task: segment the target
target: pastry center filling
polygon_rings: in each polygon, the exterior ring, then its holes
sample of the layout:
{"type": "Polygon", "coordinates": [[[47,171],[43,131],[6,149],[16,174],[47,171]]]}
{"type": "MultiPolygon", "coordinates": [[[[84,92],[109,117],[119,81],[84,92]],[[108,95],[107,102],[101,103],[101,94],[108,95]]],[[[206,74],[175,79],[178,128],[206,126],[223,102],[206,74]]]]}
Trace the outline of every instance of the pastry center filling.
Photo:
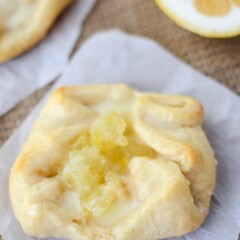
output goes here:
{"type": "Polygon", "coordinates": [[[134,132],[129,121],[127,120],[127,116],[121,115],[115,112],[110,112],[100,117],[91,125],[89,129],[81,133],[74,143],[72,150],[69,154],[67,162],[63,169],[63,176],[71,190],[77,192],[79,201],[84,214],[96,218],[101,218],[102,215],[107,215],[111,207],[122,202],[131,200],[132,197],[129,188],[129,184],[125,184],[128,173],[128,165],[131,159],[137,156],[144,156],[152,158],[156,157],[156,152],[142,143],[138,138],[134,132]]]}
{"type": "Polygon", "coordinates": [[[4,30],[10,30],[15,28],[22,24],[26,21],[31,21],[31,19],[29,19],[29,17],[36,6],[36,4],[37,0],[0,0],[0,33],[4,30]]]}

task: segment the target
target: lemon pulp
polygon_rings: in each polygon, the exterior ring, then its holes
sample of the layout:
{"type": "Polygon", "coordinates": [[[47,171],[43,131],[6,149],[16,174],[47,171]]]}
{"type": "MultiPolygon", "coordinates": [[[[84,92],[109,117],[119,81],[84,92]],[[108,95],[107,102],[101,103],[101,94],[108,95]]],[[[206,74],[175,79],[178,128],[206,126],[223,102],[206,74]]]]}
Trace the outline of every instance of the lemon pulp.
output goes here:
{"type": "Polygon", "coordinates": [[[232,4],[232,0],[195,0],[195,5],[197,9],[200,13],[211,16],[222,16],[226,14],[231,10],[232,4]]]}
{"type": "Polygon", "coordinates": [[[179,0],[155,0],[158,6],[174,21],[180,26],[190,31],[205,37],[218,38],[224,38],[236,36],[240,34],[240,21],[239,17],[240,9],[240,0],[179,0]]]}

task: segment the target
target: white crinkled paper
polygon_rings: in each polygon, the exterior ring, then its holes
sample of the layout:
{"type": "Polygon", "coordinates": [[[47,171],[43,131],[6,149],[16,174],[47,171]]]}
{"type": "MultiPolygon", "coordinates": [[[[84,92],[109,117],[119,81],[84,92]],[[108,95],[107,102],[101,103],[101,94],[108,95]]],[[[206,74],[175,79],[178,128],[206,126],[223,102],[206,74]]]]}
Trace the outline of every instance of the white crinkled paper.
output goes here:
{"type": "MultiPolygon", "coordinates": [[[[55,87],[62,85],[76,85],[90,83],[124,82],[142,91],[153,91],[161,93],[178,94],[184,94],[192,96],[203,103],[206,115],[204,124],[204,128],[215,151],[218,160],[217,173],[217,184],[212,201],[210,212],[205,222],[198,230],[178,239],[183,240],[237,240],[240,229],[240,111],[240,98],[228,89],[198,72],[176,58],[152,40],[125,34],[115,30],[97,34],[88,40],[76,54],[65,73],[55,87]]],[[[11,138],[0,151],[0,232],[5,240],[25,240],[32,239],[23,233],[12,213],[8,192],[8,178],[10,169],[19,152],[44,101],[44,99],[29,116],[22,126],[11,138]]]]}
{"type": "Polygon", "coordinates": [[[72,6],[70,6],[56,24],[54,24],[49,34],[35,47],[21,56],[9,62],[0,65],[0,115],[5,113],[19,102],[38,89],[40,89],[48,83],[54,80],[62,73],[68,62],[70,55],[80,33],[83,22],[97,0],[75,0],[72,6]]]}

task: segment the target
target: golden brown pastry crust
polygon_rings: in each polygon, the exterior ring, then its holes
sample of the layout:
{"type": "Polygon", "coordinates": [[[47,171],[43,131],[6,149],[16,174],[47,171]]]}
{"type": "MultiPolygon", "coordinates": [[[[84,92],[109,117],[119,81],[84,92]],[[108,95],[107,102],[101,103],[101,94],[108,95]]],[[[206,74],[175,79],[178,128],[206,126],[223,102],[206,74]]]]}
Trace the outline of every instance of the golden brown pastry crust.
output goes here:
{"type": "Polygon", "coordinates": [[[33,12],[25,22],[16,28],[0,32],[0,64],[20,55],[28,50],[38,43],[39,41],[43,39],[53,24],[56,19],[63,10],[71,4],[73,0],[40,0],[33,12]]]}
{"type": "Polygon", "coordinates": [[[20,155],[11,171],[10,184],[10,192],[13,208],[17,218],[26,233],[40,237],[55,237],[71,239],[97,239],[128,240],[132,239],[145,240],[153,240],[181,236],[198,228],[203,222],[208,213],[211,196],[215,186],[216,168],[216,163],[213,152],[201,127],[203,116],[203,108],[198,102],[189,97],[164,95],[137,92],[124,85],[118,84],[114,85],[94,85],[75,87],[62,87],[55,91],[42,111],[20,155]],[[94,121],[99,115],[90,107],[103,102],[112,102],[125,103],[132,102],[130,116],[134,129],[143,142],[160,154],[154,161],[146,157],[136,157],[131,160],[128,167],[130,181],[133,187],[135,196],[141,204],[132,212],[119,222],[105,228],[93,223],[89,223],[76,213],[58,205],[63,193],[64,184],[57,168],[64,162],[64,156],[69,152],[69,145],[79,132],[94,121]]]}

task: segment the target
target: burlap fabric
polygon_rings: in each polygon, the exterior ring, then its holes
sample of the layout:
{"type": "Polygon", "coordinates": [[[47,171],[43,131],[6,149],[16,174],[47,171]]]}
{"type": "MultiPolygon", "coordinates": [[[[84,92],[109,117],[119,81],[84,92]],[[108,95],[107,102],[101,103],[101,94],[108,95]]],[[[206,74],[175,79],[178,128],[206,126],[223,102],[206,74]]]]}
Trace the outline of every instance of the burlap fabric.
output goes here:
{"type": "MultiPolygon", "coordinates": [[[[80,44],[92,34],[97,31],[103,30],[115,27],[119,28],[127,32],[145,36],[153,39],[157,41],[180,58],[206,74],[227,86],[240,95],[240,37],[222,40],[212,39],[208,39],[200,37],[182,29],[166,17],[156,6],[153,0],[99,0],[92,12],[86,21],[83,29],[82,36],[79,40],[77,48],[82,45],[80,44]]],[[[0,146],[9,137],[16,127],[20,125],[23,120],[51,86],[51,84],[43,89],[38,91],[21,103],[7,114],[0,118],[0,146]]]]}

